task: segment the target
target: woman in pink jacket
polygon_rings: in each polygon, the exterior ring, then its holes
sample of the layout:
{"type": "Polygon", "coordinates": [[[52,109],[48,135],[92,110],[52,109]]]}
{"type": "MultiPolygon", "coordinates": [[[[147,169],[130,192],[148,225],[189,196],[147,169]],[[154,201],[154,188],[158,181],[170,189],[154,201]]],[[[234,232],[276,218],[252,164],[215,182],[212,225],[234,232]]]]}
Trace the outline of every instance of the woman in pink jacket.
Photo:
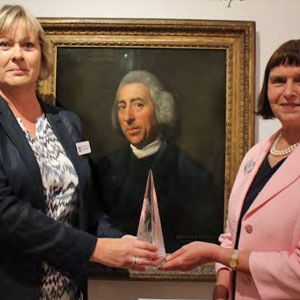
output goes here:
{"type": "Polygon", "coordinates": [[[255,145],[245,156],[240,167],[234,184],[229,202],[226,230],[220,237],[221,245],[199,242],[188,244],[167,257],[167,262],[160,268],[167,270],[171,269],[186,270],[193,268],[201,264],[213,261],[217,262],[217,279],[213,299],[233,299],[237,300],[256,299],[273,300],[300,299],[300,148],[299,144],[300,138],[300,40],[290,40],[279,47],[271,57],[266,67],[263,85],[258,101],[258,113],[265,119],[278,118],[282,126],[277,132],[265,140],[255,145]]]}

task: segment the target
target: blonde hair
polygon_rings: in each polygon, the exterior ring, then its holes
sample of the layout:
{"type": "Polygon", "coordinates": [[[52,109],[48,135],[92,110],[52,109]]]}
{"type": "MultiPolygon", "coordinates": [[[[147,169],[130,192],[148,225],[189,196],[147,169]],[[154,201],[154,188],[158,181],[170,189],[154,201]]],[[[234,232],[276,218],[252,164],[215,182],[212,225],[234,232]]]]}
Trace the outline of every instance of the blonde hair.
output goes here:
{"type": "Polygon", "coordinates": [[[41,49],[41,68],[39,76],[39,80],[45,79],[51,74],[52,70],[53,63],[51,54],[50,49],[50,43],[47,39],[44,31],[36,17],[34,16],[28,11],[19,5],[5,5],[0,8],[0,35],[7,34],[16,23],[20,22],[25,25],[25,28],[34,33],[38,37],[41,49]]]}

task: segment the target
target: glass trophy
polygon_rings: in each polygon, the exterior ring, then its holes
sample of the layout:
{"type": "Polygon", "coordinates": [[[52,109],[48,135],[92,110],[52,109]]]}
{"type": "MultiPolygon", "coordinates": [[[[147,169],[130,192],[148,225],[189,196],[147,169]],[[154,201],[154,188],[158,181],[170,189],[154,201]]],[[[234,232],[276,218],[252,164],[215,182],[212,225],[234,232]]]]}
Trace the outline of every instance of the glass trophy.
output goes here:
{"type": "Polygon", "coordinates": [[[164,241],[159,213],[158,202],[154,183],[152,170],[150,170],[148,176],[143,202],[139,224],[138,229],[137,235],[137,239],[149,242],[157,246],[160,258],[159,265],[165,260],[166,255],[164,241]]]}

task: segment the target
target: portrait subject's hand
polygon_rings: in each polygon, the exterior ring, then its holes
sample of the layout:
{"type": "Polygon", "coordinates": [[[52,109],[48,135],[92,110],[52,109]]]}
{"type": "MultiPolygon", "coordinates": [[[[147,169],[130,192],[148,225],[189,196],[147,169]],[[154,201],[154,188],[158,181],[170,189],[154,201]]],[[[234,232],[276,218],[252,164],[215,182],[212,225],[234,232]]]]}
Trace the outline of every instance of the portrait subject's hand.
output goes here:
{"type": "Polygon", "coordinates": [[[123,268],[135,270],[140,271],[145,271],[145,266],[157,266],[159,257],[159,255],[157,251],[157,247],[152,244],[146,242],[131,238],[98,238],[94,252],[90,259],[91,261],[102,264],[108,266],[118,268],[123,268]]]}
{"type": "Polygon", "coordinates": [[[207,263],[213,261],[212,257],[214,257],[214,253],[218,246],[214,244],[207,243],[201,242],[192,242],[192,243],[185,245],[178,250],[171,254],[166,257],[166,262],[159,267],[159,269],[164,270],[178,270],[183,271],[190,270],[202,264],[207,263]]]}

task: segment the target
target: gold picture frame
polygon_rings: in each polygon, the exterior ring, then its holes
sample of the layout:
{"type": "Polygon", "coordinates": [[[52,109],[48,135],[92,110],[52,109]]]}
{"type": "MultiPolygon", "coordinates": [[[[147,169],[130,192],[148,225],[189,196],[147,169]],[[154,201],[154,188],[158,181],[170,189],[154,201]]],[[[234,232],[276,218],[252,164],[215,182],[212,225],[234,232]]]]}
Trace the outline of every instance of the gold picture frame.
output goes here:
{"type": "MultiPolygon", "coordinates": [[[[205,81],[211,67],[215,70],[208,83],[204,82],[200,92],[195,82],[192,88],[195,99],[187,107],[183,106],[183,111],[188,111],[194,102],[203,113],[205,119],[208,114],[209,125],[198,123],[200,134],[209,128],[214,128],[216,120],[221,118],[224,126],[219,130],[221,150],[210,161],[216,160],[219,156],[223,168],[213,167],[215,173],[222,185],[222,196],[219,200],[220,209],[216,215],[221,217],[222,228],[224,227],[230,191],[242,157],[254,142],[255,78],[255,23],[251,21],[176,20],[146,19],[73,19],[41,18],[40,21],[52,44],[54,67],[52,76],[40,84],[40,93],[47,100],[54,103],[57,96],[61,104],[77,112],[82,119],[86,135],[91,139],[98,135],[97,128],[99,127],[105,131],[105,138],[110,139],[112,132],[107,129],[110,115],[109,108],[113,100],[113,92],[109,90],[109,97],[106,93],[102,98],[110,98],[110,104],[104,104],[108,99],[101,100],[101,110],[107,112],[100,119],[107,119],[104,124],[97,125],[96,117],[90,117],[95,107],[95,99],[88,102],[97,92],[95,87],[86,87],[87,83],[82,78],[88,77],[88,82],[92,81],[98,76],[99,83],[108,74],[103,75],[106,69],[109,73],[122,67],[116,66],[115,53],[119,51],[122,57],[128,54],[135,57],[131,62],[132,68],[142,66],[153,67],[164,78],[176,83],[169,84],[174,91],[178,86],[190,83],[181,81],[186,77],[191,81],[196,77],[190,74],[187,68],[183,69],[185,60],[192,70],[203,69],[199,82],[205,81]],[[214,107],[207,112],[204,104],[199,99],[208,84],[210,90],[221,89],[214,107]],[[68,77],[75,72],[74,61],[81,62],[84,57],[89,57],[89,67],[83,65],[73,82],[68,83],[68,77]],[[77,85],[81,85],[80,93],[88,89],[92,93],[73,104],[72,99],[80,92],[73,90],[77,85]],[[97,69],[89,71],[94,62],[98,66],[103,64],[107,67],[97,74],[97,69]],[[186,75],[177,81],[174,70],[181,74],[186,71],[186,75]],[[215,107],[222,107],[219,117],[214,115],[215,107]],[[224,79],[220,80],[216,76],[223,71],[224,79]],[[76,60],[68,59],[77,51],[76,60]],[[220,58],[220,65],[212,65],[220,58]],[[198,60],[202,60],[197,68],[191,67],[198,64],[198,60]],[[169,62],[164,62],[166,57],[171,57],[169,62]],[[162,58],[158,64],[157,57],[162,58]],[[178,60],[178,66],[174,66],[178,60]]],[[[146,273],[131,272],[131,278],[146,279],[212,280],[214,276],[213,264],[207,264],[191,272],[166,272],[154,271],[146,273]]],[[[198,148],[188,141],[181,141],[184,148],[194,157],[198,155],[202,161],[208,160],[199,153],[200,145],[207,153],[212,146],[209,142],[206,149],[201,143],[198,148]]],[[[107,143],[100,141],[95,143],[94,159],[97,159],[108,152],[107,143]]],[[[120,79],[111,74],[107,76],[115,81],[108,89],[112,90],[120,79]]],[[[210,99],[214,93],[205,91],[210,99]]],[[[188,119],[190,114],[185,112],[184,119],[188,119]]],[[[178,92],[179,97],[185,94],[178,92]]]]}

